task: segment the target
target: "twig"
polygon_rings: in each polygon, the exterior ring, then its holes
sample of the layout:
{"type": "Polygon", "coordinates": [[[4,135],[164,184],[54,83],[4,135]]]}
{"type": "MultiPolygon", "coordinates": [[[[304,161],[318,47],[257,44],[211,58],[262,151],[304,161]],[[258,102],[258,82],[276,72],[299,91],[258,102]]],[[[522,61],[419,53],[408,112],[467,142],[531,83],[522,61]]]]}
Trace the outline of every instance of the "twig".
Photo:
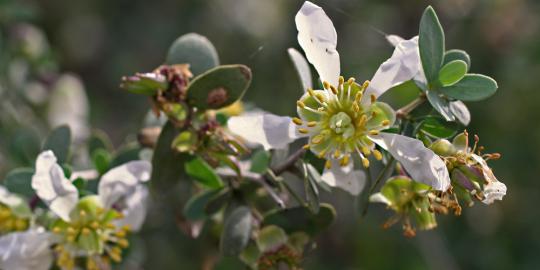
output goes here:
{"type": "Polygon", "coordinates": [[[426,96],[423,92],[419,97],[415,99],[411,102],[408,104],[397,110],[396,114],[397,118],[406,118],[410,112],[411,112],[426,101],[426,96]]]}
{"type": "Polygon", "coordinates": [[[280,175],[291,168],[296,162],[299,159],[304,155],[306,151],[304,148],[301,148],[298,150],[290,156],[289,157],[285,162],[279,165],[272,169],[273,173],[278,176],[280,175]]]}
{"type": "MultiPolygon", "coordinates": [[[[264,176],[260,174],[247,171],[248,172],[242,172],[242,177],[245,179],[253,181],[260,184],[268,193],[273,200],[277,203],[280,208],[285,208],[285,204],[283,201],[270,185],[267,182],[264,176]]],[[[231,170],[218,170],[218,172],[217,172],[220,176],[227,177],[238,177],[237,173],[231,170]]]]}

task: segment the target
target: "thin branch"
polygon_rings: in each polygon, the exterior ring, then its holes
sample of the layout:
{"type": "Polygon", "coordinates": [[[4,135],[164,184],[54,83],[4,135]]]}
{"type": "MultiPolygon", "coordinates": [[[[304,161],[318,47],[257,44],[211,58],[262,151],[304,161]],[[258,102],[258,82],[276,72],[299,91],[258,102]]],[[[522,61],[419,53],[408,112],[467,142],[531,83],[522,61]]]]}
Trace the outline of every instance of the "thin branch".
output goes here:
{"type": "MultiPolygon", "coordinates": [[[[243,172],[242,171],[242,175],[243,179],[249,180],[260,184],[268,193],[273,200],[277,203],[280,208],[285,208],[285,204],[281,198],[267,182],[267,181],[264,176],[260,174],[247,171],[243,172]]],[[[238,177],[237,173],[231,170],[218,170],[218,174],[223,177],[238,177]]]]}
{"type": "Polygon", "coordinates": [[[272,169],[273,173],[278,176],[287,171],[292,167],[293,167],[297,160],[298,160],[304,155],[306,151],[304,148],[301,148],[298,150],[290,156],[289,157],[285,162],[279,165],[272,169]]]}
{"type": "Polygon", "coordinates": [[[419,97],[413,100],[413,101],[408,104],[397,110],[396,115],[399,118],[405,118],[415,109],[426,101],[426,96],[423,92],[419,97]]]}

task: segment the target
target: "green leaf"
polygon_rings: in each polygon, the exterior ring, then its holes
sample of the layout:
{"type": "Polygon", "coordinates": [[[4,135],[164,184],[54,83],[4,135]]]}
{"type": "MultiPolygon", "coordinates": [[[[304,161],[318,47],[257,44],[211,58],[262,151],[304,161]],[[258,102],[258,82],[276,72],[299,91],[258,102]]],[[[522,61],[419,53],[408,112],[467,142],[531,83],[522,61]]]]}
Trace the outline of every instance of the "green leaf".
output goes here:
{"type": "Polygon", "coordinates": [[[266,226],[259,231],[256,241],[259,250],[263,252],[271,251],[281,246],[286,243],[287,243],[288,239],[287,235],[284,230],[274,225],[266,226]]]}
{"type": "Polygon", "coordinates": [[[166,77],[160,74],[152,73],[137,73],[136,75],[123,77],[120,87],[123,89],[136,94],[141,94],[151,96],[155,95],[159,90],[166,90],[169,84],[166,77]]]}
{"type": "Polygon", "coordinates": [[[435,90],[428,90],[426,94],[427,94],[428,101],[429,101],[433,108],[437,111],[448,121],[454,121],[455,117],[451,110],[450,103],[446,97],[442,96],[441,95],[439,91],[435,90]]]}
{"type": "Polygon", "coordinates": [[[448,63],[442,67],[438,75],[439,81],[443,87],[452,85],[460,81],[464,77],[467,72],[467,65],[465,61],[459,60],[455,60],[448,63]]]}
{"type": "Polygon", "coordinates": [[[75,187],[76,187],[80,194],[85,188],[86,186],[86,181],[82,178],[79,177],[72,182],[75,187]]]}
{"type": "Polygon", "coordinates": [[[46,140],[43,145],[42,150],[52,150],[57,158],[59,164],[64,163],[68,160],[69,150],[71,143],[71,133],[70,129],[67,125],[63,125],[56,128],[51,132],[46,140]]]}
{"type": "Polygon", "coordinates": [[[444,58],[443,65],[447,65],[446,64],[456,60],[460,60],[464,61],[467,65],[467,71],[470,69],[471,65],[471,61],[470,57],[465,51],[456,49],[446,51],[444,58]]]}
{"type": "Polygon", "coordinates": [[[89,149],[88,153],[89,153],[91,157],[95,151],[99,149],[103,149],[107,151],[107,152],[111,152],[114,150],[113,145],[109,137],[104,131],[95,129],[97,130],[93,130],[88,142],[88,149],[89,149]]]}
{"type": "Polygon", "coordinates": [[[205,213],[209,216],[216,214],[219,210],[223,209],[227,204],[230,201],[232,194],[228,188],[224,188],[218,193],[213,196],[208,202],[205,207],[205,213]]]}
{"type": "Polygon", "coordinates": [[[253,172],[261,174],[266,172],[270,164],[271,158],[271,157],[270,153],[264,150],[259,150],[252,156],[251,160],[251,164],[250,171],[253,172]]]}
{"type": "Polygon", "coordinates": [[[201,184],[207,187],[212,188],[219,188],[223,186],[223,182],[220,177],[219,177],[211,166],[203,159],[198,156],[193,158],[184,164],[185,170],[188,175],[201,184]]]}
{"type": "Polygon", "coordinates": [[[180,132],[173,141],[171,146],[179,152],[190,152],[195,151],[197,147],[197,143],[198,139],[197,135],[194,131],[188,130],[187,130],[180,132]]]}
{"type": "Polygon", "coordinates": [[[34,191],[31,186],[32,178],[34,173],[34,169],[30,168],[18,168],[9,172],[4,179],[3,184],[10,192],[25,196],[26,198],[30,198],[34,195],[34,191]]]}
{"type": "Polygon", "coordinates": [[[250,269],[257,269],[257,262],[261,255],[261,252],[253,241],[250,241],[246,248],[243,250],[239,257],[240,260],[244,263],[250,267],[250,269]]]}
{"type": "Polygon", "coordinates": [[[151,183],[152,187],[161,190],[167,190],[174,186],[185,174],[182,165],[187,158],[186,154],[179,153],[173,149],[171,145],[178,132],[171,122],[167,122],[164,126],[158,139],[152,158],[152,170],[151,183]]]}
{"type": "Polygon", "coordinates": [[[443,57],[445,50],[445,36],[442,27],[434,10],[430,5],[424,12],[420,22],[419,33],[419,48],[422,65],[427,79],[430,84],[434,83],[436,80],[443,61],[443,57]]]}
{"type": "Polygon", "coordinates": [[[188,200],[183,209],[183,213],[186,218],[193,221],[202,220],[207,217],[205,210],[205,208],[208,203],[214,196],[221,191],[218,189],[214,189],[212,190],[208,190],[195,195],[188,200]]]}
{"type": "Polygon", "coordinates": [[[239,255],[243,251],[247,244],[249,240],[251,234],[252,224],[252,216],[249,208],[244,206],[240,206],[232,211],[228,217],[225,220],[220,242],[220,248],[223,255],[228,256],[234,256],[239,255]]]}
{"type": "Polygon", "coordinates": [[[307,163],[303,163],[304,183],[304,191],[306,195],[306,199],[309,209],[314,213],[318,213],[319,209],[320,209],[319,192],[317,186],[316,180],[311,177],[309,171],[307,163]]]}
{"type": "Polygon", "coordinates": [[[317,214],[313,214],[308,208],[302,206],[291,208],[274,210],[266,214],[263,220],[263,225],[275,225],[284,229],[287,233],[304,232],[312,236],[316,235],[330,226],[334,220],[336,215],[335,209],[329,204],[321,203],[319,212],[317,214]]]}
{"type": "Polygon", "coordinates": [[[104,174],[110,167],[110,165],[112,158],[109,152],[108,153],[105,149],[99,148],[94,151],[92,155],[92,160],[95,168],[99,174],[100,175],[104,174]]]}
{"type": "Polygon", "coordinates": [[[140,146],[135,144],[131,144],[124,147],[117,152],[114,157],[110,163],[109,167],[112,168],[119,166],[130,161],[136,160],[140,160],[139,154],[141,150],[140,146]]]}
{"type": "Polygon", "coordinates": [[[441,118],[436,116],[428,116],[418,125],[418,130],[434,138],[450,138],[456,134],[459,127],[460,126],[453,122],[448,122],[441,118]]]}
{"type": "Polygon", "coordinates": [[[188,33],[176,39],[169,49],[166,59],[166,63],[170,65],[177,64],[190,64],[190,71],[196,76],[206,71],[219,65],[219,60],[217,52],[212,43],[204,36],[194,33],[188,33]]]}
{"type": "Polygon", "coordinates": [[[496,81],[489,77],[484,75],[476,74],[467,74],[457,83],[451,86],[440,89],[441,92],[447,96],[456,99],[464,101],[479,101],[487,98],[493,95],[496,91],[498,87],[496,81]]]}
{"type": "Polygon", "coordinates": [[[241,65],[224,65],[211,69],[197,77],[189,84],[187,91],[188,100],[193,105],[202,110],[209,109],[219,109],[230,105],[241,98],[249,86],[250,85],[252,76],[251,71],[247,66],[241,65]]]}

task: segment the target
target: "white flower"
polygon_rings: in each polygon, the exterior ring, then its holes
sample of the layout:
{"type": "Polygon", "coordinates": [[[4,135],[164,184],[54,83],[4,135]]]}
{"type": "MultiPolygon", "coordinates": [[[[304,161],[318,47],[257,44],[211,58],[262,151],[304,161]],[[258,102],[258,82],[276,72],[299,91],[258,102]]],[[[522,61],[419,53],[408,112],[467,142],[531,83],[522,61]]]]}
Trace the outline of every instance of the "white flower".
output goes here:
{"type": "MultiPolygon", "coordinates": [[[[415,55],[414,41],[402,42],[396,49],[392,57],[382,64],[370,83],[359,85],[351,79],[346,81],[340,76],[340,59],[336,49],[337,35],[332,23],[321,8],[310,2],[306,1],[295,18],[298,31],[298,40],[306,55],[309,62],[313,64],[325,86],[324,90],[309,90],[297,101],[299,118],[283,117],[267,114],[232,117],[229,121],[229,127],[231,131],[251,142],[261,144],[265,149],[274,148],[281,148],[302,136],[309,137],[309,149],[320,157],[327,159],[323,180],[329,185],[343,188],[355,195],[361,192],[365,178],[363,174],[350,168],[349,164],[353,155],[360,156],[365,167],[369,166],[368,155],[373,154],[377,159],[381,159],[381,154],[374,147],[374,143],[379,145],[393,155],[416,180],[430,185],[437,190],[446,190],[450,184],[449,175],[444,162],[430,150],[424,147],[420,141],[402,135],[380,132],[395,123],[395,113],[387,104],[376,101],[377,97],[392,87],[415,77],[418,73],[418,60],[415,55]],[[299,125],[297,132],[293,132],[294,124],[299,125]]],[[[308,68],[297,59],[299,55],[293,55],[296,68],[308,68]]],[[[299,70],[299,74],[308,74],[308,70],[299,70]]],[[[307,86],[306,79],[302,75],[303,84],[307,86]]]]}
{"type": "MultiPolygon", "coordinates": [[[[147,194],[146,187],[140,185],[150,179],[151,164],[147,161],[131,161],[110,170],[102,176],[101,180],[98,187],[98,195],[100,203],[105,209],[114,209],[122,212],[127,220],[137,221],[129,226],[134,230],[139,229],[146,213],[146,204],[147,194]]],[[[70,180],[66,178],[61,168],[56,162],[56,158],[53,152],[49,150],[41,153],[36,162],[36,171],[32,179],[32,186],[38,195],[49,207],[53,212],[66,222],[70,222],[70,214],[79,201],[79,194],[77,189],[70,180]]]]}
{"type": "Polygon", "coordinates": [[[484,185],[483,191],[484,199],[481,201],[485,204],[492,204],[496,200],[502,200],[505,195],[506,195],[507,189],[506,185],[498,180],[493,173],[490,167],[488,166],[486,161],[482,157],[475,154],[469,155],[482,167],[481,171],[484,177],[484,180],[488,183],[484,185]]]}
{"type": "Polygon", "coordinates": [[[14,232],[0,237],[0,269],[13,270],[46,270],[50,268],[53,260],[53,255],[50,247],[53,243],[53,237],[50,233],[46,232],[41,228],[20,232],[14,232]]]}
{"type": "Polygon", "coordinates": [[[61,218],[69,222],[69,215],[78,201],[78,192],[76,188],[69,179],[66,178],[62,169],[57,163],[57,159],[52,151],[48,150],[41,153],[36,160],[35,169],[35,173],[32,178],[32,187],[43,202],[48,205],[51,210],[61,218]]]}

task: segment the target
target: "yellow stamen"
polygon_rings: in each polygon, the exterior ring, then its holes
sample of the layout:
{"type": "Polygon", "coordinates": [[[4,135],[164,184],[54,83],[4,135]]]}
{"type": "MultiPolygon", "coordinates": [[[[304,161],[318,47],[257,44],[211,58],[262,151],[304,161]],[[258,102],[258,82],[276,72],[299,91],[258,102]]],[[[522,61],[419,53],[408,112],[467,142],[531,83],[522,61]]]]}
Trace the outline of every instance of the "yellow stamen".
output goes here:
{"type": "Polygon", "coordinates": [[[362,146],[361,150],[362,152],[365,156],[369,156],[371,154],[370,149],[366,146],[362,146]]]}
{"type": "Polygon", "coordinates": [[[307,125],[309,127],[313,127],[317,125],[317,122],[315,121],[310,121],[312,122],[308,122],[307,125]]]}
{"type": "Polygon", "coordinates": [[[349,84],[353,84],[355,81],[356,80],[352,77],[348,79],[347,83],[349,84]]]}
{"type": "Polygon", "coordinates": [[[297,125],[302,125],[303,123],[303,121],[299,118],[295,117],[291,120],[297,125]]]}
{"type": "Polygon", "coordinates": [[[370,95],[372,105],[374,102],[375,104],[376,98],[376,96],[373,94],[370,95]]]}
{"type": "Polygon", "coordinates": [[[370,164],[369,160],[366,158],[362,158],[362,163],[365,168],[368,168],[370,164]]]}
{"type": "Polygon", "coordinates": [[[323,84],[324,89],[329,89],[330,88],[330,84],[326,81],[324,81],[323,84]]]}
{"type": "Polygon", "coordinates": [[[328,169],[332,168],[331,167],[331,161],[330,160],[326,160],[325,164],[325,168],[328,169]]]}
{"type": "Polygon", "coordinates": [[[342,85],[344,82],[344,77],[342,76],[340,76],[338,80],[339,80],[339,85],[342,85]]]}
{"type": "Polygon", "coordinates": [[[335,96],[338,92],[336,88],[334,86],[330,85],[330,89],[335,96]]]}
{"type": "Polygon", "coordinates": [[[310,133],[308,132],[310,131],[304,128],[301,128],[297,130],[299,131],[297,132],[304,134],[310,133]]]}
{"type": "Polygon", "coordinates": [[[301,108],[305,108],[305,104],[301,101],[297,101],[297,106],[301,108]]]}
{"type": "Polygon", "coordinates": [[[381,152],[376,149],[374,149],[373,152],[373,154],[376,160],[380,160],[378,161],[382,160],[382,156],[381,152]]]}
{"type": "Polygon", "coordinates": [[[344,167],[348,165],[350,160],[349,156],[347,155],[346,155],[341,159],[340,164],[343,168],[344,167]]]}
{"type": "Polygon", "coordinates": [[[313,137],[311,142],[314,144],[318,144],[321,143],[324,138],[324,136],[320,134],[317,135],[313,137]]]}
{"type": "Polygon", "coordinates": [[[367,80],[363,83],[362,88],[363,89],[367,89],[368,85],[369,87],[370,82],[367,80]]]}
{"type": "Polygon", "coordinates": [[[388,120],[384,120],[381,122],[382,126],[388,126],[390,123],[390,121],[388,120]]]}
{"type": "Polygon", "coordinates": [[[369,133],[369,135],[379,135],[380,131],[378,130],[370,130],[369,133]]]}
{"type": "Polygon", "coordinates": [[[310,145],[308,144],[307,144],[302,147],[302,148],[306,150],[310,149],[310,145]]]}
{"type": "Polygon", "coordinates": [[[341,156],[341,151],[340,153],[339,149],[336,149],[334,153],[334,158],[337,159],[341,156]]]}

